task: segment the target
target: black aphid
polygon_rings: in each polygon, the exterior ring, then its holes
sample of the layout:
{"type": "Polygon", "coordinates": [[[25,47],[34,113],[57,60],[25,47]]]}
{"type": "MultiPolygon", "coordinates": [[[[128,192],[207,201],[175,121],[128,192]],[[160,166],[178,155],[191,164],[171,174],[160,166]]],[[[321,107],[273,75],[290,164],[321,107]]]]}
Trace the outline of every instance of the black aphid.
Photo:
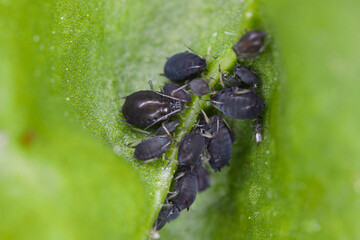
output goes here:
{"type": "Polygon", "coordinates": [[[209,173],[206,168],[201,165],[200,165],[196,167],[195,167],[194,171],[196,174],[198,186],[198,191],[200,192],[206,190],[210,185],[210,177],[209,173]]]}
{"type": "Polygon", "coordinates": [[[219,171],[229,163],[231,157],[232,149],[232,143],[230,135],[228,129],[225,127],[221,127],[218,131],[213,133],[213,136],[210,143],[208,147],[208,151],[211,157],[209,161],[210,166],[212,167],[215,172],[219,171]]]}
{"type": "Polygon", "coordinates": [[[185,136],[181,142],[178,151],[178,164],[193,168],[201,164],[201,156],[203,152],[205,145],[205,138],[201,135],[195,132],[191,132],[191,133],[185,136]]]}
{"type": "Polygon", "coordinates": [[[162,121],[169,119],[173,115],[177,114],[183,110],[183,106],[180,99],[173,98],[164,94],[153,91],[146,90],[136,92],[130,95],[125,98],[125,102],[122,108],[122,112],[125,118],[125,121],[135,126],[140,127],[145,127],[147,128],[162,121]]]}
{"type": "Polygon", "coordinates": [[[219,171],[229,163],[231,157],[232,149],[232,138],[229,129],[225,125],[221,116],[212,116],[207,122],[207,128],[203,128],[211,134],[210,142],[208,145],[208,152],[210,156],[209,163],[215,172],[219,171]]]}
{"type": "Polygon", "coordinates": [[[163,228],[167,222],[169,222],[175,219],[179,216],[179,212],[177,208],[174,206],[168,204],[164,204],[164,205],[160,211],[158,216],[155,222],[154,227],[157,231],[163,228]]]}
{"type": "Polygon", "coordinates": [[[175,120],[171,122],[166,123],[162,123],[162,126],[161,126],[156,130],[155,135],[157,136],[166,135],[176,130],[177,128],[180,124],[180,120],[178,119],[175,120]]]}
{"type": "Polygon", "coordinates": [[[180,172],[174,183],[174,197],[170,200],[173,204],[179,211],[179,212],[183,210],[184,209],[189,209],[189,208],[195,200],[198,191],[198,187],[197,178],[195,174],[195,173],[190,170],[185,170],[184,172],[180,172]]]}
{"type": "Polygon", "coordinates": [[[193,79],[189,84],[189,86],[191,90],[194,95],[201,96],[211,93],[210,88],[208,83],[205,79],[201,78],[195,78],[197,79],[193,79]]]}
{"type": "Polygon", "coordinates": [[[163,153],[169,148],[172,142],[171,138],[169,137],[155,137],[147,139],[146,139],[142,141],[135,147],[134,158],[141,160],[145,160],[154,159],[158,158],[163,153]]]}
{"type": "Polygon", "coordinates": [[[261,49],[263,45],[265,38],[266,34],[265,32],[257,31],[251,31],[242,36],[238,41],[233,47],[238,59],[249,59],[257,56],[261,53],[261,49]]]}
{"type": "Polygon", "coordinates": [[[178,98],[184,101],[185,102],[190,102],[191,100],[191,94],[184,90],[184,88],[179,85],[175,83],[168,83],[163,86],[163,90],[165,94],[173,97],[178,98]]]}
{"type": "Polygon", "coordinates": [[[241,80],[243,82],[249,85],[254,85],[258,83],[259,81],[258,76],[251,70],[246,67],[242,66],[241,66],[238,64],[236,64],[233,70],[235,75],[237,75],[241,80]]]}
{"type": "Polygon", "coordinates": [[[253,119],[259,116],[262,112],[265,106],[264,102],[258,94],[251,90],[245,89],[240,89],[236,87],[230,88],[224,88],[211,98],[211,103],[214,105],[222,112],[226,115],[232,118],[245,120],[246,119],[253,119]]]}
{"type": "Polygon", "coordinates": [[[186,80],[190,79],[194,77],[198,74],[207,67],[206,60],[200,57],[195,54],[187,52],[182,52],[184,53],[179,53],[172,56],[168,59],[164,67],[164,75],[169,79],[174,82],[182,82],[186,80]]]}

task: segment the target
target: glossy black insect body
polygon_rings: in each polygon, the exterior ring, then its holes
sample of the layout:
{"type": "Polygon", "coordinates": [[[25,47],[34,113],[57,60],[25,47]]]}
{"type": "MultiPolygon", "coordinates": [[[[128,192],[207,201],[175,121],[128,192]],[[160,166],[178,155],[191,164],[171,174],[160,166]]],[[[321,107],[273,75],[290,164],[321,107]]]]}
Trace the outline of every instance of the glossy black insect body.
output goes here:
{"type": "Polygon", "coordinates": [[[247,84],[252,85],[257,84],[259,81],[258,77],[254,72],[247,68],[238,64],[236,66],[235,64],[234,70],[233,70],[236,75],[241,79],[241,81],[247,84]]]}
{"type": "Polygon", "coordinates": [[[169,148],[172,142],[171,138],[169,137],[156,137],[152,138],[146,139],[142,141],[135,147],[134,158],[141,160],[147,160],[157,158],[169,148]]]}
{"type": "Polygon", "coordinates": [[[150,91],[139,91],[134,93],[130,95],[125,98],[125,102],[122,108],[122,112],[125,118],[125,121],[137,127],[149,127],[155,124],[170,118],[171,116],[180,112],[183,108],[181,101],[166,96],[166,95],[154,91],[150,91]]]}
{"type": "Polygon", "coordinates": [[[206,60],[192,53],[186,52],[182,52],[184,53],[179,53],[172,56],[168,59],[164,67],[164,75],[169,79],[174,82],[182,82],[192,78],[198,74],[207,67],[206,60]]]}
{"type": "Polygon", "coordinates": [[[230,88],[225,88],[220,91],[212,97],[211,101],[213,105],[214,105],[222,112],[226,115],[232,118],[245,120],[246,119],[253,119],[259,116],[262,112],[265,106],[263,101],[260,96],[251,90],[245,89],[240,89],[236,87],[230,88]]]}
{"type": "Polygon", "coordinates": [[[190,102],[191,100],[191,94],[186,91],[179,85],[175,83],[168,83],[163,86],[163,90],[165,94],[173,97],[178,98],[184,101],[185,102],[190,102]]]}
{"type": "Polygon", "coordinates": [[[181,142],[178,152],[178,163],[181,165],[187,166],[193,168],[201,164],[201,156],[203,152],[205,145],[205,138],[201,135],[195,132],[191,132],[191,133],[185,136],[181,142]]]}
{"type": "Polygon", "coordinates": [[[190,90],[191,88],[192,93],[198,96],[202,96],[210,93],[211,92],[210,89],[208,82],[205,79],[201,78],[195,78],[197,79],[193,79],[189,84],[190,90]]]}
{"type": "Polygon", "coordinates": [[[210,177],[209,173],[206,168],[205,169],[202,165],[198,165],[194,170],[196,174],[198,186],[198,191],[200,192],[206,190],[210,185],[210,177]]]}
{"type": "Polygon", "coordinates": [[[189,208],[195,200],[198,191],[198,187],[197,178],[195,174],[195,173],[190,170],[185,170],[182,177],[176,180],[175,179],[174,187],[175,197],[171,199],[171,201],[178,210],[181,211],[184,209],[189,209],[189,208]]]}
{"type": "Polygon", "coordinates": [[[265,38],[266,34],[265,32],[257,31],[251,31],[242,36],[238,41],[233,47],[238,59],[248,59],[253,58],[257,56],[261,53],[261,49],[263,45],[265,38]]]}
{"type": "Polygon", "coordinates": [[[165,135],[174,131],[175,131],[180,124],[180,120],[178,119],[175,120],[164,124],[156,130],[155,134],[156,136],[165,135]]]}

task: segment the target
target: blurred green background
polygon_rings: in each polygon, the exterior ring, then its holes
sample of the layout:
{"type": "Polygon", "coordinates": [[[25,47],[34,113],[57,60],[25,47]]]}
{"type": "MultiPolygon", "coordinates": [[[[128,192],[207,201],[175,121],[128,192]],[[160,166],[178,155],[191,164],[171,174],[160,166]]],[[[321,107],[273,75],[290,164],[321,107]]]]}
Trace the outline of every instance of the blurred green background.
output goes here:
{"type": "MultiPolygon", "coordinates": [[[[264,143],[257,147],[252,140],[252,129],[249,121],[230,121],[238,136],[230,166],[220,173],[212,174],[212,187],[200,194],[189,212],[183,212],[179,218],[160,231],[161,239],[360,239],[360,126],[359,90],[360,60],[360,2],[354,0],[334,1],[238,0],[167,1],[163,0],[139,1],[80,1],[0,0],[0,239],[146,239],[167,192],[176,166],[172,164],[165,170],[160,161],[137,167],[138,162],[132,159],[133,150],[124,144],[138,141],[146,136],[131,130],[123,123],[117,121],[121,116],[117,113],[123,102],[118,99],[139,89],[148,89],[147,81],[152,80],[156,90],[167,81],[161,75],[166,58],[185,49],[184,44],[209,57],[208,76],[218,78],[217,68],[220,63],[224,70],[230,70],[237,60],[230,47],[248,29],[261,29],[268,33],[268,42],[264,53],[254,61],[247,62],[261,77],[260,92],[267,105],[264,115],[264,143]]],[[[196,121],[197,110],[189,110],[184,113],[187,119],[182,125],[187,129],[196,121]]],[[[167,156],[177,156],[172,149],[167,156]]],[[[186,131],[181,129],[179,136],[183,136],[186,131]]],[[[194,98],[193,106],[200,102],[194,98]]],[[[203,108],[209,107],[202,101],[203,108]]]]}

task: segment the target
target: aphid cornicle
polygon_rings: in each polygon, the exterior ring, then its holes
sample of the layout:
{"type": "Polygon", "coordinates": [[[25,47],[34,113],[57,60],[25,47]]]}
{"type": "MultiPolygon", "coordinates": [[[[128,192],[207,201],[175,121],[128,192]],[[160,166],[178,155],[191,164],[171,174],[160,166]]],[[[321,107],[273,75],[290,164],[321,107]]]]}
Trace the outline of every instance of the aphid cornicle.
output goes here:
{"type": "Polygon", "coordinates": [[[175,83],[168,83],[163,86],[163,90],[165,94],[173,97],[178,98],[184,101],[185,102],[190,102],[191,100],[191,94],[186,91],[179,85],[175,83]]]}
{"type": "Polygon", "coordinates": [[[178,164],[186,166],[192,168],[201,164],[201,156],[203,152],[205,145],[205,138],[201,135],[195,132],[191,132],[191,133],[185,136],[181,142],[178,151],[178,164]]]}
{"type": "Polygon", "coordinates": [[[237,43],[233,46],[233,50],[234,50],[236,54],[238,59],[248,59],[253,58],[257,56],[261,53],[261,49],[263,45],[265,38],[266,34],[265,32],[257,31],[250,31],[252,32],[248,32],[239,39],[237,43]]]}
{"type": "Polygon", "coordinates": [[[228,116],[232,118],[244,120],[249,119],[253,119],[257,117],[261,114],[264,109],[265,105],[263,101],[260,96],[253,91],[248,89],[240,89],[236,87],[230,88],[225,88],[220,91],[211,98],[211,103],[217,107],[221,112],[228,116]]]}
{"type": "Polygon", "coordinates": [[[197,79],[193,79],[189,84],[189,86],[191,90],[194,95],[201,96],[211,93],[210,88],[208,83],[205,79],[201,78],[195,78],[197,79]]]}
{"type": "Polygon", "coordinates": [[[206,60],[200,57],[195,54],[187,52],[182,52],[184,53],[179,53],[172,56],[168,59],[164,67],[164,75],[169,79],[174,82],[180,83],[184,81],[192,78],[199,74],[202,70],[206,68],[207,64],[206,65],[206,60]]]}
{"type": "Polygon", "coordinates": [[[179,211],[179,212],[183,210],[184,209],[189,209],[189,208],[195,200],[198,191],[198,187],[197,178],[194,172],[190,170],[185,170],[182,177],[176,180],[175,179],[174,187],[174,191],[176,195],[170,200],[179,211]]]}
{"type": "Polygon", "coordinates": [[[167,119],[183,110],[183,106],[181,100],[179,99],[168,97],[164,94],[159,93],[154,91],[145,90],[136,92],[130,95],[125,98],[125,102],[122,108],[122,112],[125,118],[125,121],[137,127],[145,127],[147,128],[151,126],[167,119]]]}
{"type": "Polygon", "coordinates": [[[147,139],[146,139],[142,141],[135,147],[134,158],[138,159],[139,160],[146,160],[158,158],[163,153],[169,148],[172,142],[171,138],[169,137],[155,137],[147,139]]]}
{"type": "Polygon", "coordinates": [[[237,75],[241,80],[241,81],[249,85],[257,84],[259,81],[258,76],[251,70],[246,67],[242,66],[241,66],[238,64],[236,64],[233,70],[236,76],[237,75]]]}

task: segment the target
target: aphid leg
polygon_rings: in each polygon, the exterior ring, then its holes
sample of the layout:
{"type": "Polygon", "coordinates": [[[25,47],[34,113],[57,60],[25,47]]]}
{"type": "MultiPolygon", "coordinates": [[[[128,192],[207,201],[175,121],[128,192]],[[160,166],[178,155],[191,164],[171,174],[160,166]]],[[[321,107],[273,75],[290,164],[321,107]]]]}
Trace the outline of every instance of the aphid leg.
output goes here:
{"type": "Polygon", "coordinates": [[[172,91],[171,93],[174,93],[183,89],[185,88],[190,84],[186,84],[172,91]]]}
{"type": "MultiPolygon", "coordinates": [[[[173,198],[177,196],[178,194],[178,193],[176,190],[173,194],[166,198],[168,199],[168,200],[173,198]]],[[[170,193],[170,192],[169,191],[169,193],[170,193]]]]}
{"type": "Polygon", "coordinates": [[[142,162],[143,163],[138,164],[138,167],[144,164],[155,161],[159,158],[152,158],[154,159],[150,159],[142,162]]]}
{"type": "Polygon", "coordinates": [[[234,93],[238,95],[244,94],[250,92],[252,91],[248,89],[241,90],[241,91],[237,89],[235,89],[234,93]]]}
{"type": "Polygon", "coordinates": [[[210,133],[202,129],[201,128],[201,132],[200,132],[202,136],[206,137],[207,138],[213,138],[213,135],[210,133]]]}
{"type": "Polygon", "coordinates": [[[126,122],[126,119],[117,119],[117,121],[124,122],[126,122]]]}
{"type": "Polygon", "coordinates": [[[160,92],[154,91],[155,93],[164,97],[165,97],[179,101],[183,102],[187,102],[185,100],[177,98],[164,94],[160,92]]]}
{"type": "Polygon", "coordinates": [[[182,110],[179,109],[177,110],[176,110],[170,113],[163,116],[156,121],[151,124],[144,129],[145,130],[160,122],[165,120],[169,118],[169,117],[178,113],[182,110]]]}
{"type": "Polygon", "coordinates": [[[135,131],[149,135],[152,134],[150,132],[137,128],[132,126],[128,124],[126,125],[131,129],[135,131]]]}
{"type": "Polygon", "coordinates": [[[209,162],[211,158],[211,156],[206,147],[205,149],[204,147],[203,156],[202,164],[205,164],[209,162]]]}
{"type": "Polygon", "coordinates": [[[130,143],[124,145],[126,146],[134,148],[133,143],[134,142],[130,142],[130,143]]]}
{"type": "Polygon", "coordinates": [[[185,175],[185,172],[184,172],[180,173],[180,174],[175,177],[177,178],[174,178],[174,182],[175,181],[181,178],[185,175]]]}
{"type": "Polygon", "coordinates": [[[198,106],[202,113],[207,124],[209,124],[209,120],[210,121],[208,117],[204,111],[200,106],[199,104],[198,106]]]}
{"type": "Polygon", "coordinates": [[[223,73],[221,72],[221,68],[219,63],[219,80],[222,87],[223,88],[225,88],[225,85],[223,81],[223,73]]]}
{"type": "Polygon", "coordinates": [[[161,125],[163,126],[161,126],[165,131],[167,134],[167,135],[171,136],[170,132],[168,130],[163,122],[162,123],[161,125]]]}

